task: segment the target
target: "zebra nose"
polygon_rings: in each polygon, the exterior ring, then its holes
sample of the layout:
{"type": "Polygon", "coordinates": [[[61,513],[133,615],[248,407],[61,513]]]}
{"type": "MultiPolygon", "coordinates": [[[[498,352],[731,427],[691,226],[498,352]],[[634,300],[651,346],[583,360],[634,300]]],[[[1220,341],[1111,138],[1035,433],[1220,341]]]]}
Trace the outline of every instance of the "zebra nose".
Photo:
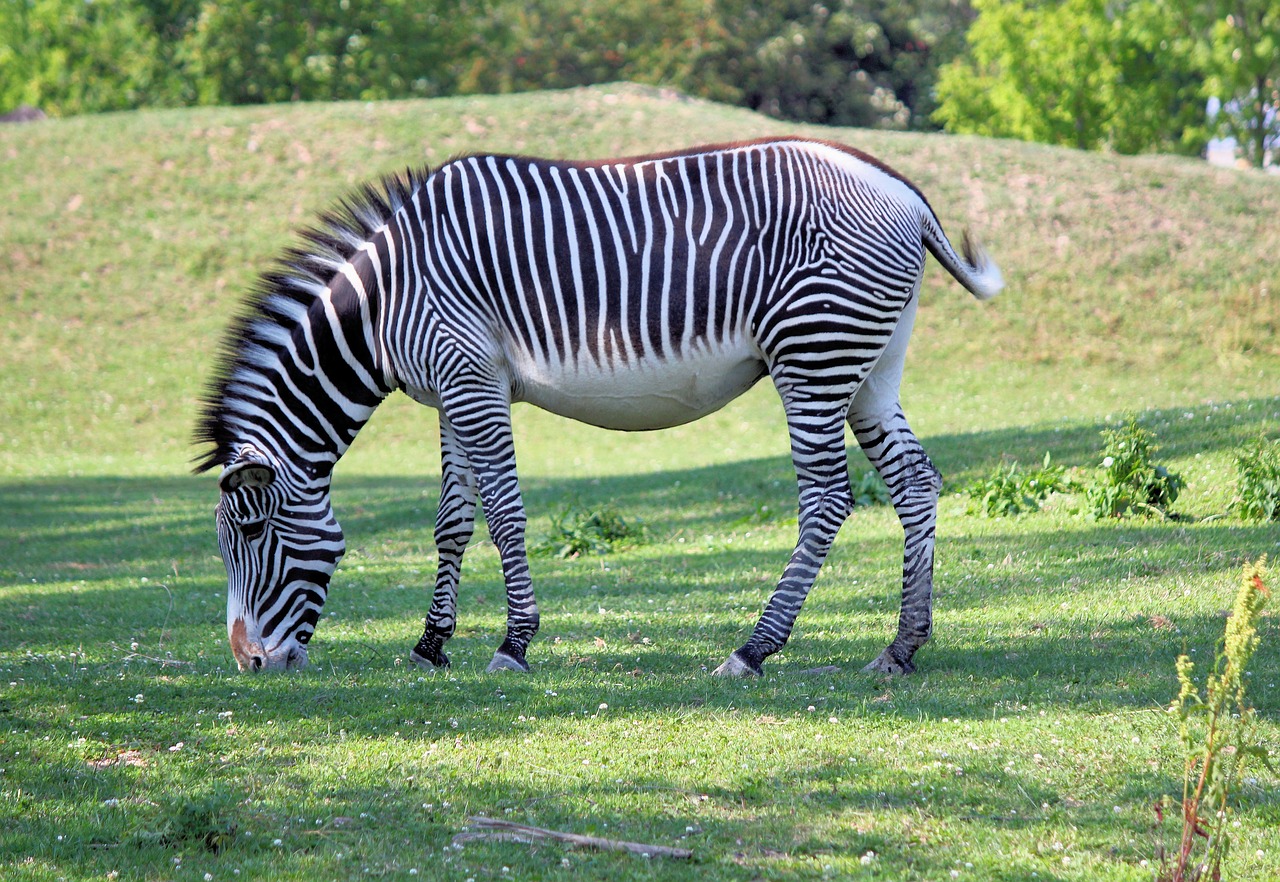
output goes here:
{"type": "Polygon", "coordinates": [[[233,654],[241,671],[260,671],[266,666],[265,654],[260,644],[249,639],[246,626],[243,619],[236,619],[230,630],[230,643],[233,654]]]}

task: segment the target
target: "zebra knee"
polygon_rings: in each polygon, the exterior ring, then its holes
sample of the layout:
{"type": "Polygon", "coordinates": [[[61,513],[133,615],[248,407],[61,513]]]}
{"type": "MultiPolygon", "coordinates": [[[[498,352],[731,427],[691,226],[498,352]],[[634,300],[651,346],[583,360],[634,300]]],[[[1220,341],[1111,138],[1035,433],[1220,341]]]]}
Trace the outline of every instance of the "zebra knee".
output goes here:
{"type": "Polygon", "coordinates": [[[902,471],[893,476],[894,480],[887,481],[895,510],[901,519],[915,519],[922,513],[935,512],[943,484],[942,475],[927,455],[921,449],[902,471]]]}
{"type": "Polygon", "coordinates": [[[943,484],[943,476],[926,453],[921,451],[915,471],[914,478],[919,487],[921,492],[927,495],[931,502],[936,503],[940,495],[943,484]]]}
{"type": "Polygon", "coordinates": [[[834,534],[854,510],[855,506],[850,487],[846,486],[842,487],[821,489],[809,494],[802,494],[800,507],[802,529],[834,534]]]}

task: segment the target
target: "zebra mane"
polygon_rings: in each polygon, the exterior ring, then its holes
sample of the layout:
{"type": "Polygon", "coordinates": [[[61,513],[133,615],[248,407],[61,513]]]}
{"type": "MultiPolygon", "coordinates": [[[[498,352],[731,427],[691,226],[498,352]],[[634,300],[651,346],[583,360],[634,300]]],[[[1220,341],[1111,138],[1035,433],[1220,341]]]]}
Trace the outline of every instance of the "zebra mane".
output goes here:
{"type": "Polygon", "coordinates": [[[201,473],[233,461],[240,440],[229,418],[235,413],[234,402],[238,396],[233,387],[238,378],[261,363],[261,353],[279,349],[281,337],[291,334],[330,283],[335,273],[412,198],[431,172],[426,166],[386,176],[379,181],[366,183],[319,216],[315,224],[299,231],[297,241],[283,252],[255,282],[221,342],[213,376],[201,398],[198,418],[192,439],[195,445],[212,445],[209,451],[193,460],[193,472],[201,473]]]}

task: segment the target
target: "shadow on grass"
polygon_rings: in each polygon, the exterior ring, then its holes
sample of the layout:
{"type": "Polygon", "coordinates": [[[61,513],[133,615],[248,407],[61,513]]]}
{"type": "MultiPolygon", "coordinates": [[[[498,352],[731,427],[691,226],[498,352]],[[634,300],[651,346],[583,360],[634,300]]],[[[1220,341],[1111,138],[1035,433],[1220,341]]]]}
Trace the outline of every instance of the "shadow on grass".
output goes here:
{"type": "MultiPolygon", "coordinates": [[[[907,685],[896,692],[912,697],[911,711],[967,716],[990,713],[992,691],[1016,693],[1030,682],[1047,695],[1114,706],[1148,706],[1166,701],[1172,660],[1188,641],[1211,642],[1221,623],[1212,616],[1187,619],[1159,631],[1148,620],[1165,612],[1157,596],[1117,622],[1057,613],[1045,599],[1106,606],[1116,591],[1142,592],[1150,580],[1191,572],[1231,580],[1241,561],[1276,547],[1275,527],[1231,524],[1090,524],[1082,521],[1067,533],[991,529],[967,535],[963,524],[939,538],[938,617],[960,617],[920,654],[921,680],[956,682],[936,692],[907,685]],[[1043,605],[1037,620],[966,626],[965,613],[1043,605]],[[988,680],[990,689],[975,694],[970,676],[988,680]]],[[[597,676],[633,669],[675,677],[713,666],[745,639],[789,552],[794,527],[774,513],[794,511],[791,464],[781,457],[635,476],[549,480],[527,475],[523,481],[534,525],[570,500],[590,505],[609,501],[660,536],[714,534],[754,524],[776,531],[765,547],[700,546],[674,553],[644,547],[609,558],[610,574],[594,561],[534,561],[533,568],[544,612],[542,633],[531,651],[535,664],[555,658],[555,639],[582,640],[598,636],[613,648],[644,630],[663,635],[659,649],[584,653],[597,676]],[[603,604],[623,615],[593,615],[603,604]],[[662,611],[679,600],[680,613],[662,611]]],[[[0,483],[7,527],[0,540],[0,644],[14,651],[129,644],[139,629],[149,629],[170,646],[221,644],[223,575],[213,535],[214,481],[207,477],[43,479],[0,483]]],[[[395,622],[402,636],[393,641],[349,637],[322,622],[312,656],[335,671],[393,664],[415,641],[429,601],[430,565],[408,577],[392,548],[390,565],[377,559],[387,543],[405,542],[414,562],[432,560],[430,529],[436,498],[435,478],[354,476],[340,479],[334,502],[356,556],[375,572],[340,571],[327,608],[346,622],[395,622]],[[388,579],[414,583],[411,590],[388,590],[388,579]]],[[[872,522],[857,514],[845,527],[786,652],[769,666],[781,674],[835,663],[844,670],[836,679],[861,696],[880,688],[854,673],[886,644],[896,623],[900,534],[888,513],[872,522]],[[837,582],[856,572],[858,587],[837,582]]],[[[987,463],[1050,449],[1063,464],[1090,464],[1101,425],[1027,432],[1008,430],[925,439],[940,461],[987,463]]],[[[1174,414],[1144,413],[1143,421],[1168,423],[1161,441],[1182,451],[1226,449],[1274,428],[1276,399],[1259,399],[1174,414]]],[[[455,660],[483,668],[503,626],[503,587],[491,553],[489,562],[464,575],[461,630],[451,646],[455,660]]],[[[643,700],[677,706],[691,701],[655,683],[643,700]]],[[[708,702],[726,687],[699,679],[695,689],[708,702]]]]}
{"type": "MultiPolygon", "coordinates": [[[[216,482],[209,476],[192,477],[21,479],[0,481],[0,509],[5,512],[5,530],[0,533],[0,581],[16,583],[56,573],[60,578],[92,581],[109,574],[172,569],[175,564],[203,571],[210,555],[216,555],[212,511],[217,499],[216,482]]],[[[530,518],[546,518],[570,503],[597,505],[609,502],[666,532],[795,518],[794,474],[788,457],[772,457],[697,468],[604,478],[545,479],[533,474],[521,476],[530,518]]],[[[1065,466],[1093,466],[1101,448],[1099,433],[1108,425],[1096,423],[1053,428],[1011,429],[929,437],[923,443],[942,469],[959,477],[984,474],[1001,461],[1038,462],[1047,450],[1065,466]]],[[[407,531],[429,545],[438,496],[438,474],[377,477],[343,476],[339,466],[333,502],[350,541],[376,541],[380,536],[407,531]]],[[[1260,398],[1178,411],[1149,411],[1138,415],[1142,424],[1156,426],[1163,453],[1173,456],[1234,449],[1264,434],[1280,432],[1280,398],[1260,398]]],[[[855,474],[870,468],[854,446],[848,453],[855,474]]]]}
{"type": "MultiPolygon", "coordinates": [[[[947,847],[946,841],[1012,835],[1020,844],[1013,856],[989,855],[974,872],[983,879],[1075,878],[1054,871],[1064,863],[1051,844],[1066,824],[1077,843],[1129,842],[1110,851],[1110,859],[1130,867],[1149,855],[1149,825],[1139,812],[1117,818],[1109,805],[1082,803],[1079,789],[1045,782],[1037,770],[969,766],[962,777],[944,763],[906,778],[896,764],[869,756],[843,758],[833,754],[818,761],[799,758],[766,774],[743,772],[733,782],[701,785],[674,769],[656,769],[615,784],[566,775],[553,784],[507,782],[480,754],[468,775],[424,759],[389,762],[382,781],[330,781],[320,788],[304,771],[256,761],[186,784],[181,793],[166,792],[144,810],[107,812],[84,834],[75,823],[77,800],[136,789],[138,775],[106,773],[50,779],[43,801],[31,796],[6,833],[10,853],[50,861],[62,872],[87,877],[108,872],[168,871],[240,866],[270,876],[312,875],[317,867],[346,868],[341,859],[367,861],[381,850],[388,826],[414,843],[399,859],[427,867],[426,878],[458,877],[520,860],[536,878],[622,877],[640,879],[740,879],[746,873],[774,878],[821,878],[823,864],[854,866],[867,852],[916,878],[943,878],[964,859],[980,860],[969,846],[947,847]],[[572,851],[560,846],[473,842],[450,855],[449,840],[465,826],[467,813],[483,814],[575,833],[686,848],[693,852],[692,864],[640,861],[625,854],[572,851]],[[865,822],[868,815],[902,817],[905,831],[865,822]],[[193,805],[210,807],[210,816],[175,824],[193,805]],[[227,833],[217,850],[207,845],[207,832],[227,833]],[[923,835],[944,834],[941,844],[917,840],[913,826],[923,835]],[[168,843],[153,831],[172,831],[168,843]],[[442,791],[454,801],[439,805],[442,791]]],[[[1173,791],[1176,780],[1146,773],[1137,797],[1145,803],[1151,792],[1173,791]]]]}

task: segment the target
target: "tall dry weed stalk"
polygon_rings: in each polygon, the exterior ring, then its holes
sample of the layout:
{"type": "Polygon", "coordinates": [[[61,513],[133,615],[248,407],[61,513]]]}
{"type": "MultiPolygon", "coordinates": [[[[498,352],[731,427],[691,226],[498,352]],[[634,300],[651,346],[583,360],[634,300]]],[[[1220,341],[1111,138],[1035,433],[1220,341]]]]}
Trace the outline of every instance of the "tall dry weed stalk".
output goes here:
{"type": "MultiPolygon", "coordinates": [[[[1170,855],[1161,842],[1157,850],[1158,865],[1157,882],[1193,882],[1222,880],[1222,867],[1230,852],[1229,800],[1237,788],[1247,762],[1253,760],[1271,769],[1268,750],[1256,741],[1255,713],[1246,700],[1247,668],[1260,639],[1257,628],[1267,597],[1265,557],[1246,567],[1211,671],[1207,674],[1203,691],[1194,681],[1195,665],[1185,653],[1176,660],[1180,692],[1168,710],[1178,716],[1180,736],[1185,750],[1184,788],[1181,803],[1182,829],[1177,849],[1170,855]]],[[[1155,806],[1159,823],[1163,823],[1166,809],[1174,808],[1174,801],[1167,797],[1155,806]]]]}

